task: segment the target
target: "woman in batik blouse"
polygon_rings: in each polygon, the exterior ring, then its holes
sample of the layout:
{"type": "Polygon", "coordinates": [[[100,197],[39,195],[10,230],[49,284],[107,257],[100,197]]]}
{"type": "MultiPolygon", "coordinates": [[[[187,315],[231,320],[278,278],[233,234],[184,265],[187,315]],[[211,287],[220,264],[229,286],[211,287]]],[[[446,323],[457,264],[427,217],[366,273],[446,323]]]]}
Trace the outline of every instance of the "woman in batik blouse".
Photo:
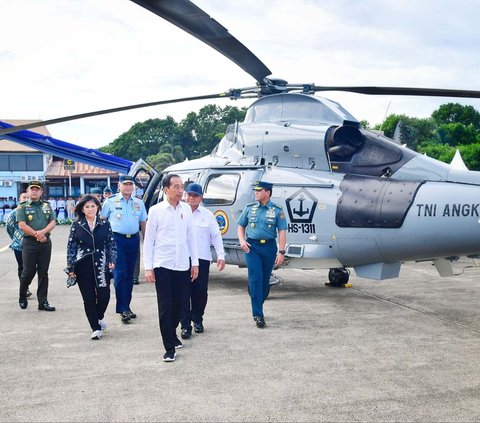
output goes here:
{"type": "Polygon", "coordinates": [[[107,326],[103,319],[110,299],[110,287],[111,273],[114,268],[117,255],[116,245],[110,223],[99,215],[101,208],[100,202],[92,195],[84,195],[75,207],[77,218],[72,224],[67,246],[67,272],[69,276],[69,286],[76,282],[79,287],[83,300],[86,315],[92,330],[91,339],[97,340],[101,338],[107,326]]]}

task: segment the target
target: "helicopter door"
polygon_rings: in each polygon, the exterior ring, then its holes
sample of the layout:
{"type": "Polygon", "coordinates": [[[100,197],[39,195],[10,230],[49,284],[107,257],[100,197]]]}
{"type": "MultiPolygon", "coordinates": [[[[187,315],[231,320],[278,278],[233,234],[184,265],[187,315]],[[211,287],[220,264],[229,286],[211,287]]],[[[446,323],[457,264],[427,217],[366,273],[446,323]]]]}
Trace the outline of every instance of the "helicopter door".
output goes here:
{"type": "Polygon", "coordinates": [[[132,165],[128,174],[134,178],[136,187],[137,187],[136,191],[135,196],[142,198],[148,210],[148,206],[152,203],[152,197],[155,192],[155,188],[158,184],[162,177],[155,169],[142,159],[140,159],[132,165]]]}

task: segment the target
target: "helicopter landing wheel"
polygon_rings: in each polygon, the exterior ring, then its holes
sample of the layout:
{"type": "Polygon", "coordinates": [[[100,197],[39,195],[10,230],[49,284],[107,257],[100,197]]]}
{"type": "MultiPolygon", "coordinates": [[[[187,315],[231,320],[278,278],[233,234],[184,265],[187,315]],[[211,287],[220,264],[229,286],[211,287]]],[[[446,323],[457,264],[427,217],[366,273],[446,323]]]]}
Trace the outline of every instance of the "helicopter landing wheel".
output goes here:
{"type": "Polygon", "coordinates": [[[329,270],[328,279],[329,277],[330,286],[335,287],[341,287],[348,283],[350,273],[348,269],[342,268],[334,268],[329,270]]]}

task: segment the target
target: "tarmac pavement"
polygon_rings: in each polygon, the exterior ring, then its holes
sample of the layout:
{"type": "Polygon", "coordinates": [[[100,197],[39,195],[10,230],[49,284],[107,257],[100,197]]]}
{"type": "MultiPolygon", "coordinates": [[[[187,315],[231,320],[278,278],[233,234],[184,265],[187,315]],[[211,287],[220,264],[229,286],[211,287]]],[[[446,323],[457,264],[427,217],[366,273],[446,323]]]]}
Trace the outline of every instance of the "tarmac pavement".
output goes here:
{"type": "MultiPolygon", "coordinates": [[[[0,298],[1,348],[0,421],[196,421],[329,421],[416,421],[421,422],[480,421],[480,268],[468,268],[460,277],[440,278],[431,263],[406,264],[402,267],[401,278],[384,281],[372,281],[351,277],[353,289],[326,288],[327,270],[279,270],[276,274],[284,279],[283,286],[273,289],[265,305],[266,329],[255,328],[246,289],[246,271],[230,265],[221,273],[212,265],[204,334],[192,334],[174,363],[163,363],[162,356],[164,352],[159,333],[154,285],[142,283],[134,288],[132,307],[139,317],[126,326],[115,313],[114,289],[106,318],[109,328],[101,340],[92,342],[78,287],[66,288],[65,255],[69,226],[57,226],[52,236],[54,249],[50,270],[49,300],[58,310],[51,313],[37,310],[36,281],[30,286],[33,294],[25,311],[18,307],[18,282],[14,257],[10,250],[0,252],[0,298]]],[[[5,228],[0,228],[0,248],[8,244],[5,228]]]]}

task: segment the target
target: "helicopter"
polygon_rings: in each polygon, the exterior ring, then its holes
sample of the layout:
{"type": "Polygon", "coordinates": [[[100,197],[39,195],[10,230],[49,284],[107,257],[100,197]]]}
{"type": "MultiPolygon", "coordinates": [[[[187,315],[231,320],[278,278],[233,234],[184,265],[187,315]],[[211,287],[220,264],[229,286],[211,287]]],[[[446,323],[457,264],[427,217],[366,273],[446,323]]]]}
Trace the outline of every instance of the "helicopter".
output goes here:
{"type": "Polygon", "coordinates": [[[290,85],[286,80],[270,78],[271,72],[256,56],[206,13],[189,0],[166,1],[152,0],[131,0],[204,42],[235,63],[257,81],[253,86],[211,94],[127,106],[52,119],[32,124],[0,129],[0,136],[29,129],[37,125],[45,125],[148,106],[217,98],[256,98],[248,108],[244,122],[231,124],[223,138],[208,156],[172,165],[159,174],[143,160],[131,165],[130,172],[144,191],[144,200],[148,208],[162,199],[160,184],[162,177],[170,173],[178,174],[186,184],[198,182],[204,189],[204,205],[215,214],[223,237],[227,263],[242,267],[246,265],[244,253],[238,242],[236,220],[247,203],[254,201],[252,186],[257,180],[273,183],[272,201],[282,206],[288,221],[286,257],[283,267],[305,269],[329,269],[329,282],[336,287],[348,282],[351,268],[358,277],[380,280],[398,277],[403,261],[432,261],[441,276],[453,276],[452,263],[462,256],[477,258],[480,252],[479,226],[480,222],[480,172],[456,170],[446,164],[417,153],[380,134],[361,128],[360,122],[338,103],[314,94],[319,92],[342,91],[371,95],[402,95],[480,98],[480,91],[394,87],[318,86],[312,83],[290,85]]]}

